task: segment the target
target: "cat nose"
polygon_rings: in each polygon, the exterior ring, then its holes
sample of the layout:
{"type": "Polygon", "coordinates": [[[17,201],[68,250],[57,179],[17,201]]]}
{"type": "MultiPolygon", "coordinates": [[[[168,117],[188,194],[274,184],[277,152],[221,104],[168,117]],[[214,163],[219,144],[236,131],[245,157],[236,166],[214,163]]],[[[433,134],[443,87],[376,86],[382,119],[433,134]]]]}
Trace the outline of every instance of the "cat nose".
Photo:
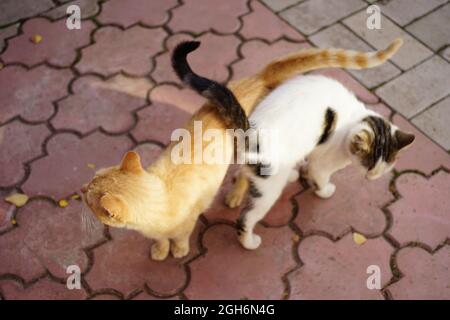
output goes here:
{"type": "Polygon", "coordinates": [[[88,188],[87,189],[87,185],[85,183],[81,188],[81,192],[84,193],[86,193],[88,188]]]}

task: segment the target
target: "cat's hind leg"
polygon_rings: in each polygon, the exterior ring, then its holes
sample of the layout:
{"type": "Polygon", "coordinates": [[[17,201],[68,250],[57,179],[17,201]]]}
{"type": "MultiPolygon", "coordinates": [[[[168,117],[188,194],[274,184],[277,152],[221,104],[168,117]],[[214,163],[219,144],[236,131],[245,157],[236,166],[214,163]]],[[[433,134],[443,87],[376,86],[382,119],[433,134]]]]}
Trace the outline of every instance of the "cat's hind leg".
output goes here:
{"type": "Polygon", "coordinates": [[[232,189],[226,196],[225,202],[228,207],[233,208],[240,206],[242,202],[246,195],[249,185],[248,179],[244,172],[243,173],[243,168],[241,168],[237,176],[232,189]]]}
{"type": "Polygon", "coordinates": [[[261,240],[260,236],[254,233],[254,228],[257,223],[264,218],[264,217],[279,197],[283,190],[288,180],[290,174],[290,170],[286,170],[285,172],[280,172],[275,175],[263,178],[255,177],[250,178],[250,188],[248,202],[247,206],[243,209],[237,223],[239,239],[244,248],[251,250],[258,248],[261,244],[261,240]]]}
{"type": "Polygon", "coordinates": [[[195,218],[192,218],[184,224],[183,228],[176,233],[178,234],[171,239],[170,250],[174,258],[181,258],[189,254],[190,246],[190,237],[195,227],[197,220],[198,215],[195,215],[195,218]]]}

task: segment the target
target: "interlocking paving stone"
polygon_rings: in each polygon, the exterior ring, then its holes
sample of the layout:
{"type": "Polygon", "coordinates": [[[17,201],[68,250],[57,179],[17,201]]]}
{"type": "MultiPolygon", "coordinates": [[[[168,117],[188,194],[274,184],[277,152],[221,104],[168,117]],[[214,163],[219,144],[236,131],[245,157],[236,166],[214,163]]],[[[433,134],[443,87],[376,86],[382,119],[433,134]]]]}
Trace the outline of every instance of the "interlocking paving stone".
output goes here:
{"type": "Polygon", "coordinates": [[[234,35],[221,36],[210,33],[206,33],[199,37],[195,38],[186,34],[176,34],[166,39],[166,44],[169,50],[155,58],[157,66],[152,73],[152,78],[159,83],[164,82],[172,82],[181,83],[175,74],[171,65],[171,55],[173,50],[177,44],[183,41],[190,41],[195,40],[201,42],[201,46],[189,56],[189,62],[195,72],[203,76],[222,82],[226,81],[229,75],[228,65],[238,59],[237,50],[240,43],[239,39],[234,35]]]}
{"type": "MultiPolygon", "coordinates": [[[[49,18],[55,20],[63,17],[68,16],[67,11],[68,7],[74,5],[80,7],[80,13],[82,19],[86,19],[94,16],[100,11],[99,0],[79,0],[71,1],[69,0],[64,4],[54,9],[49,11],[42,14],[41,15],[49,18]]],[[[84,26],[84,22],[82,22],[81,27],[82,29],[84,26]]]]}
{"type": "Polygon", "coordinates": [[[105,2],[102,6],[102,11],[98,18],[100,22],[105,24],[112,23],[119,24],[126,28],[138,22],[141,22],[146,25],[151,26],[158,26],[163,24],[168,21],[169,17],[168,10],[177,4],[177,0],[154,0],[150,1],[144,0],[129,0],[125,1],[119,0],[112,0],[105,2]]]}
{"type": "Polygon", "coordinates": [[[30,165],[31,169],[31,174],[23,186],[24,192],[29,195],[43,195],[51,197],[57,200],[70,195],[80,190],[82,185],[90,181],[96,171],[88,167],[87,164],[94,164],[97,169],[113,165],[117,165],[126,151],[131,148],[131,142],[129,138],[123,135],[121,136],[111,137],[97,131],[81,140],[73,134],[69,133],[62,133],[55,135],[47,142],[46,147],[48,155],[35,161],[30,165]],[[46,181],[45,185],[42,181],[46,181]]]}
{"type": "Polygon", "coordinates": [[[24,0],[20,1],[14,0],[2,0],[0,3],[0,26],[6,25],[17,21],[26,18],[33,16],[49,9],[54,6],[52,0],[24,0]]]}
{"type": "Polygon", "coordinates": [[[190,299],[279,299],[285,296],[285,288],[281,276],[293,268],[295,264],[291,254],[294,233],[288,228],[269,228],[257,227],[255,231],[263,237],[261,247],[254,251],[249,251],[241,247],[238,241],[235,228],[224,224],[210,227],[203,236],[202,243],[207,250],[207,254],[196,259],[190,263],[191,277],[190,285],[184,291],[185,295],[190,299]]]}
{"type": "Polygon", "coordinates": [[[309,190],[301,194],[295,198],[299,204],[299,212],[295,221],[303,232],[321,231],[326,232],[334,237],[338,237],[348,231],[352,228],[363,234],[372,236],[381,234],[386,226],[386,221],[385,216],[380,208],[393,199],[393,195],[389,191],[389,186],[391,175],[387,174],[380,178],[374,181],[365,180],[364,173],[354,167],[350,167],[336,173],[330,180],[336,185],[336,192],[330,199],[321,199],[314,194],[313,190],[309,190]],[[358,191],[355,193],[355,186],[358,186],[358,191]]]}
{"type": "Polygon", "coordinates": [[[19,116],[28,121],[45,121],[55,112],[52,102],[64,97],[68,94],[67,87],[72,77],[71,70],[60,70],[52,69],[43,65],[28,71],[22,67],[18,66],[8,66],[0,70],[0,86],[2,89],[0,92],[0,103],[2,106],[2,111],[0,114],[0,123],[7,121],[16,116],[19,116]]]}
{"type": "Polygon", "coordinates": [[[183,5],[172,10],[172,18],[168,25],[174,32],[186,31],[196,33],[198,33],[212,29],[220,33],[232,33],[238,30],[241,24],[238,17],[249,11],[247,4],[247,0],[231,0],[227,1],[217,0],[185,0],[183,5]]]}
{"type": "Polygon", "coordinates": [[[166,33],[162,28],[148,29],[137,25],[126,30],[120,30],[119,28],[110,26],[97,29],[94,35],[95,44],[82,50],[82,59],[76,64],[76,68],[82,73],[94,72],[107,76],[121,71],[134,76],[144,76],[150,72],[153,66],[152,57],[163,50],[162,45],[162,41],[166,37],[166,33]],[[142,39],[148,39],[143,42],[142,39]]]}
{"type": "Polygon", "coordinates": [[[18,121],[14,121],[1,127],[0,128],[0,166],[8,170],[0,170],[0,186],[2,187],[11,186],[21,181],[25,175],[24,163],[40,155],[42,152],[41,146],[44,140],[50,133],[49,129],[44,124],[34,126],[26,125],[18,121]]]}
{"type": "Polygon", "coordinates": [[[23,34],[8,41],[8,48],[1,57],[6,63],[19,62],[31,66],[46,61],[54,65],[62,67],[71,65],[75,60],[77,56],[76,49],[90,44],[90,34],[95,26],[91,21],[84,21],[81,30],[76,29],[72,30],[67,29],[65,19],[54,22],[51,22],[44,18],[36,18],[27,21],[22,28],[23,34]],[[42,35],[42,41],[36,44],[29,40],[36,34],[42,35]]]}
{"type": "Polygon", "coordinates": [[[450,258],[450,246],[446,245],[432,255],[423,249],[418,247],[414,248],[408,247],[400,250],[397,255],[397,264],[399,268],[404,275],[399,281],[392,284],[388,288],[394,299],[399,299],[450,300],[450,289],[448,281],[450,258]]]}
{"type": "Polygon", "coordinates": [[[285,9],[290,6],[298,3],[304,0],[263,0],[261,1],[274,11],[280,11],[285,9]]]}
{"type": "Polygon", "coordinates": [[[441,145],[444,149],[449,150],[450,148],[450,129],[448,125],[450,122],[450,99],[449,97],[445,99],[419,115],[412,120],[413,123],[434,140],[441,145]]]}
{"type": "Polygon", "coordinates": [[[432,10],[436,7],[446,2],[447,0],[396,0],[392,1],[388,1],[384,2],[383,1],[376,3],[380,8],[382,13],[388,16],[394,21],[401,26],[403,26],[411,22],[415,19],[423,15],[432,10]]]}
{"type": "Polygon", "coordinates": [[[41,200],[34,200],[18,211],[16,218],[18,227],[2,236],[0,243],[0,257],[2,262],[0,266],[0,274],[8,273],[17,275],[28,281],[39,276],[47,269],[53,275],[63,280],[67,278],[66,268],[71,265],[78,265],[83,273],[88,266],[88,258],[83,249],[94,245],[103,240],[103,226],[96,219],[89,229],[84,229],[82,221],[82,201],[70,201],[69,206],[65,208],[59,208],[54,206],[47,201],[41,200]]]}
{"type": "Polygon", "coordinates": [[[58,103],[59,112],[51,122],[56,129],[73,129],[82,133],[86,133],[98,127],[102,127],[106,132],[115,133],[123,132],[131,128],[135,121],[131,111],[148,104],[147,99],[148,92],[153,85],[149,80],[142,78],[139,79],[126,77],[122,75],[117,75],[105,81],[95,76],[87,76],[79,78],[72,84],[72,90],[73,94],[58,103]],[[81,117],[77,116],[80,114],[84,115],[81,117]]]}
{"type": "Polygon", "coordinates": [[[441,52],[441,56],[449,62],[450,62],[450,46],[449,46],[441,52]]]}
{"type": "Polygon", "coordinates": [[[349,0],[345,1],[331,0],[307,0],[281,13],[279,15],[304,34],[309,35],[317,31],[322,28],[332,24],[344,17],[362,8],[367,4],[360,0],[349,0]]]}
{"type": "Polygon", "coordinates": [[[389,262],[393,249],[383,238],[369,239],[360,246],[353,241],[351,233],[347,235],[335,243],[325,237],[316,235],[308,237],[301,242],[298,248],[298,254],[304,265],[288,276],[291,287],[291,294],[290,299],[364,299],[384,299],[380,291],[367,289],[367,280],[370,275],[366,269],[373,264],[380,268],[381,282],[381,287],[387,284],[392,277],[389,262]]]}
{"type": "Polygon", "coordinates": [[[444,171],[440,171],[428,179],[417,174],[413,173],[407,173],[400,176],[395,183],[401,198],[388,207],[393,217],[393,225],[389,232],[401,245],[411,242],[420,242],[434,249],[438,245],[446,240],[450,233],[450,224],[448,220],[448,208],[450,208],[450,175],[444,171]]]}
{"type": "Polygon", "coordinates": [[[134,231],[114,228],[109,229],[113,240],[93,250],[94,256],[96,262],[85,278],[87,282],[93,290],[97,290],[108,288],[117,290],[126,296],[138,289],[143,289],[145,284],[159,294],[176,294],[178,290],[182,288],[187,278],[183,263],[199,253],[199,249],[196,245],[201,225],[200,222],[191,237],[191,249],[188,256],[181,259],[177,259],[170,257],[163,261],[155,261],[150,259],[150,249],[153,242],[149,239],[134,231]]]}
{"type": "Polygon", "coordinates": [[[150,106],[138,111],[137,115],[139,120],[137,125],[131,132],[134,137],[139,141],[151,140],[160,142],[167,145],[170,141],[171,135],[175,129],[184,128],[192,114],[200,108],[205,100],[194,92],[187,88],[179,89],[172,85],[161,85],[151,91],[150,98],[152,102],[150,106]]]}
{"type": "Polygon", "coordinates": [[[29,287],[24,288],[21,284],[13,280],[0,280],[0,290],[3,294],[6,300],[80,300],[86,298],[86,294],[83,289],[79,290],[77,289],[69,290],[66,285],[53,281],[47,277],[43,278],[34,283],[29,287]]]}
{"type": "MultiPolygon", "coordinates": [[[[5,201],[0,201],[0,233],[12,228],[13,226],[11,222],[15,209],[15,206],[5,201]]],[[[4,198],[10,194],[11,194],[16,192],[13,192],[9,193],[5,191],[1,191],[3,192],[0,192],[0,198],[4,198]]]]}
{"type": "Polygon", "coordinates": [[[432,51],[430,50],[414,38],[397,26],[384,16],[381,19],[381,29],[368,29],[366,26],[366,20],[368,16],[365,10],[359,12],[344,20],[343,23],[349,27],[354,32],[377,49],[383,49],[396,38],[399,37],[403,38],[404,43],[398,52],[392,57],[392,61],[398,66],[404,70],[408,69],[432,55],[432,51]]]}
{"type": "Polygon", "coordinates": [[[242,18],[243,24],[240,34],[246,39],[257,38],[261,38],[272,41],[284,36],[295,41],[300,41],[304,39],[297,31],[276,16],[262,4],[255,0],[250,2],[250,6],[252,9],[252,13],[242,18]]]}
{"type": "Polygon", "coordinates": [[[435,56],[421,64],[382,86],[375,91],[378,95],[393,108],[409,119],[432,104],[450,94],[450,86],[447,84],[450,77],[450,64],[448,63],[439,56],[435,56]]]}
{"type": "Polygon", "coordinates": [[[443,7],[433,12],[411,24],[406,29],[433,49],[437,50],[446,45],[450,44],[450,4],[448,4],[443,7]]]}
{"type": "Polygon", "coordinates": [[[438,168],[443,167],[450,169],[450,155],[413,126],[403,117],[397,114],[393,118],[393,123],[399,127],[402,130],[406,132],[414,133],[415,137],[415,140],[411,146],[405,150],[401,151],[399,154],[399,158],[395,167],[398,170],[418,170],[423,173],[428,175],[438,168]]]}
{"type": "Polygon", "coordinates": [[[20,24],[15,24],[8,27],[1,29],[0,30],[0,52],[5,48],[6,44],[6,39],[16,35],[18,33],[18,29],[20,24]]]}
{"type": "MultiPolygon", "coordinates": [[[[367,52],[375,51],[374,50],[341,24],[335,24],[310,37],[310,40],[319,47],[326,48],[332,47],[367,52]]],[[[363,83],[366,87],[374,87],[398,75],[401,71],[390,62],[388,61],[380,66],[371,69],[355,70],[349,70],[350,73],[363,83]]]]}

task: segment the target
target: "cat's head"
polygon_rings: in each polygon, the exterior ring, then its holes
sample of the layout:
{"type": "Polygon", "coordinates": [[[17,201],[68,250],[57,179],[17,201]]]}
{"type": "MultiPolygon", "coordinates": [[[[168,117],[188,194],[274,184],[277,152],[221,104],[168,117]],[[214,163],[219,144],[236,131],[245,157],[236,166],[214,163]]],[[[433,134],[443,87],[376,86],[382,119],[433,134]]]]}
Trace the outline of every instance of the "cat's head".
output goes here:
{"type": "MultiPolygon", "coordinates": [[[[160,210],[154,206],[159,203],[155,200],[153,204],[149,204],[151,197],[155,192],[159,193],[164,189],[160,180],[147,172],[143,168],[138,154],[134,152],[128,152],[124,157],[119,165],[99,170],[88,184],[84,185],[81,190],[83,195],[84,202],[102,223],[115,227],[124,227],[133,229],[141,223],[143,218],[149,210],[160,210]]],[[[163,198],[163,194],[156,194],[160,199],[163,198]]]]}
{"type": "Polygon", "coordinates": [[[404,132],[380,116],[373,115],[365,118],[350,132],[348,144],[348,148],[353,161],[360,164],[367,170],[366,177],[371,180],[379,178],[394,167],[400,152],[411,145],[415,138],[413,134],[404,132]]]}

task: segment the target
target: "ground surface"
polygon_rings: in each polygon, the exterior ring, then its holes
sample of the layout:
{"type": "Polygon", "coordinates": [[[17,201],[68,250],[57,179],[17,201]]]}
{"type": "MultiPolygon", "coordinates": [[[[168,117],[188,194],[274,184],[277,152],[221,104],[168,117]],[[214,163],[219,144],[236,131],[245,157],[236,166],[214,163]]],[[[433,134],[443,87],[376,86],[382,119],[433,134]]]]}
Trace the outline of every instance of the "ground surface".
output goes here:
{"type": "Polygon", "coordinates": [[[360,0],[333,1],[317,0],[229,0],[129,0],[125,1],[3,0],[0,4],[0,188],[2,198],[16,192],[26,193],[32,199],[21,209],[0,201],[0,297],[4,299],[157,299],[162,298],[307,299],[326,298],[385,299],[450,298],[450,154],[450,63],[450,2],[443,0],[420,0],[416,1],[392,0],[381,3],[382,30],[368,30],[365,23],[367,2],[360,0]],[[203,45],[190,60],[198,72],[220,81],[227,81],[251,74],[273,58],[311,45],[366,50],[382,48],[399,35],[405,39],[405,45],[392,61],[376,69],[349,73],[337,70],[324,71],[346,84],[370,107],[380,112],[402,128],[416,133],[416,143],[402,156],[393,174],[370,184],[351,169],[335,176],[337,191],[332,199],[320,200],[298,183],[291,184],[258,230],[263,237],[263,246],[255,252],[244,251],[238,244],[232,224],[239,212],[223,207],[223,194],[230,187],[229,178],[214,205],[202,218],[193,237],[191,254],[185,259],[154,262],[149,259],[150,241],[132,232],[94,226],[87,232],[82,227],[80,202],[70,198],[97,168],[117,163],[125,151],[136,148],[148,165],[168,142],[171,130],[181,126],[202,103],[202,99],[180,86],[169,65],[170,50],[182,39],[199,39],[203,45]],[[83,14],[82,29],[70,31],[65,27],[65,8],[72,3],[80,5],[83,14]],[[83,273],[81,290],[68,290],[65,285],[68,265],[78,265],[83,273]],[[366,288],[367,267],[377,265],[381,272],[381,291],[366,288]],[[354,231],[364,235],[368,240],[359,246],[353,239],[354,231]],[[29,40],[36,33],[43,37],[37,45],[29,40]],[[68,199],[69,205],[64,208],[57,206],[60,199],[68,199]]]}

